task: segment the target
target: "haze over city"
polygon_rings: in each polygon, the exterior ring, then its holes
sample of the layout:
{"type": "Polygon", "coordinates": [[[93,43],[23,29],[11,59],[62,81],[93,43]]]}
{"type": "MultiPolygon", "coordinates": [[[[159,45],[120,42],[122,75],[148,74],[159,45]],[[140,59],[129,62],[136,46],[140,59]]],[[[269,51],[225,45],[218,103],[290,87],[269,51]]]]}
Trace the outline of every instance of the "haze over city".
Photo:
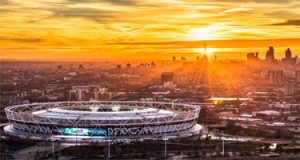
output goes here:
{"type": "Polygon", "coordinates": [[[177,159],[196,160],[201,159],[248,160],[300,160],[300,0],[29,0],[0,0],[0,160],[59,159],[67,160],[80,159],[140,159],[146,160],[177,159]]]}

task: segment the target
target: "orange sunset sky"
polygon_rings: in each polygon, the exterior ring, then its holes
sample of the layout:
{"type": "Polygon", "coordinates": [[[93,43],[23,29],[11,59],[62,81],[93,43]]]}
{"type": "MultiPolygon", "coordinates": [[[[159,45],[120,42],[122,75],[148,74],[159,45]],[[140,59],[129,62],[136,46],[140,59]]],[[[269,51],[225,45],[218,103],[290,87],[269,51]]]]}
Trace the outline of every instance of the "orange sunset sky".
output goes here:
{"type": "Polygon", "coordinates": [[[274,45],[277,58],[283,57],[285,48],[291,48],[294,55],[300,55],[300,0],[1,0],[0,23],[0,45],[1,59],[32,60],[86,60],[131,59],[169,59],[173,56],[183,56],[189,58],[193,58],[201,53],[206,42],[212,58],[215,54],[222,59],[238,59],[245,58],[245,53],[260,51],[260,57],[263,59],[268,46],[274,45]]]}

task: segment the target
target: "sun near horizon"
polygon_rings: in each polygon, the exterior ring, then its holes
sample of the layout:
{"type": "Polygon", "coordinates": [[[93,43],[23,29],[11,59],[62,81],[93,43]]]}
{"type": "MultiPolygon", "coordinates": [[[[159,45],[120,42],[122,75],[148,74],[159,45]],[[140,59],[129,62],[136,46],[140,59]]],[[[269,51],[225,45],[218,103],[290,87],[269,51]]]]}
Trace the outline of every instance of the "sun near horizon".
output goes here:
{"type": "Polygon", "coordinates": [[[115,1],[101,0],[97,1],[91,0],[80,1],[68,0],[39,0],[33,1],[11,0],[1,0],[0,5],[1,9],[0,18],[0,59],[23,60],[86,60],[129,59],[168,59],[173,56],[192,58],[196,55],[203,52],[203,43],[208,43],[207,54],[215,53],[227,59],[229,55],[233,58],[243,58],[247,52],[266,52],[268,47],[272,45],[276,49],[275,56],[282,57],[286,48],[291,48],[293,55],[300,55],[300,29],[300,4],[299,0],[289,0],[284,3],[275,0],[261,1],[230,1],[208,0],[199,1],[185,0],[161,1],[135,0],[115,1]]]}

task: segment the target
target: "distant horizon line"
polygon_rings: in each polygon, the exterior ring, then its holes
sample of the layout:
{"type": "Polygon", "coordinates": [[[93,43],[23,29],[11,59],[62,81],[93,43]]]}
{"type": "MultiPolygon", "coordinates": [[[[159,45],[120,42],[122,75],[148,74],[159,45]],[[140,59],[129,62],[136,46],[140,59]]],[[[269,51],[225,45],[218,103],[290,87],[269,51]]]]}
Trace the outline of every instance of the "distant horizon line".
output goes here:
{"type": "MultiPolygon", "coordinates": [[[[109,62],[142,62],[161,61],[173,61],[171,56],[170,58],[162,59],[96,59],[90,60],[84,59],[80,60],[74,59],[75,60],[61,59],[46,60],[42,59],[0,59],[0,63],[3,62],[43,62],[45,63],[50,62],[48,63],[57,62],[64,62],[62,63],[69,62],[109,62]]],[[[245,55],[245,58],[223,58],[216,60],[219,61],[247,61],[247,57],[245,55]]],[[[189,62],[193,61],[197,61],[196,58],[198,57],[196,57],[192,59],[190,58],[183,61],[185,61],[189,62]]],[[[184,60],[181,60],[181,56],[177,57],[176,55],[176,58],[179,58],[175,61],[179,62],[184,60]]],[[[283,58],[275,58],[275,60],[280,60],[283,58]]],[[[212,57],[209,61],[215,61],[212,57]]],[[[267,60],[264,58],[262,59],[257,59],[260,60],[267,60]]],[[[251,53],[255,53],[253,52],[248,52],[251,53]]],[[[298,58],[300,58],[299,56],[298,58]]]]}

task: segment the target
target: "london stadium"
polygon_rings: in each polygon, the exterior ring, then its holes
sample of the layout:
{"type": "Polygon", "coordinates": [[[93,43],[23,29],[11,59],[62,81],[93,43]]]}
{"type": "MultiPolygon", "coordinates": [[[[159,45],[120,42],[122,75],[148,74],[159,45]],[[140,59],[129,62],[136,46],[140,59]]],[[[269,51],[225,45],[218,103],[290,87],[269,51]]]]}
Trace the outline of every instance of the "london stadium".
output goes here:
{"type": "Polygon", "coordinates": [[[135,101],[78,101],[74,102],[60,102],[36,103],[12,106],[5,108],[5,111],[10,124],[4,127],[5,134],[25,139],[38,140],[84,143],[100,143],[109,141],[120,142],[139,142],[147,140],[156,140],[175,139],[186,138],[199,135],[202,128],[197,122],[200,111],[200,106],[180,103],[153,102],[135,101]]]}

